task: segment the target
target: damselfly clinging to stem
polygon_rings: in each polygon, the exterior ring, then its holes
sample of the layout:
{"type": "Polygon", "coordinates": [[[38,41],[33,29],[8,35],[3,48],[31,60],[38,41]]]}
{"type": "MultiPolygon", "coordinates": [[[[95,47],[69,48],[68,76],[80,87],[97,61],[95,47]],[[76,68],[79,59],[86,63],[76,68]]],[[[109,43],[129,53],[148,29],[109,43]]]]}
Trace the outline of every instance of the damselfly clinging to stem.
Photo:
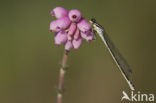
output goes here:
{"type": "Polygon", "coordinates": [[[90,21],[91,24],[94,32],[98,34],[106,46],[115,62],[117,65],[123,76],[127,82],[131,90],[135,90],[133,83],[130,81],[130,76],[132,72],[128,64],[125,59],[124,59],[120,53],[114,45],[113,43],[108,36],[103,27],[99,24],[98,24],[94,18],[93,17],[90,21]]]}

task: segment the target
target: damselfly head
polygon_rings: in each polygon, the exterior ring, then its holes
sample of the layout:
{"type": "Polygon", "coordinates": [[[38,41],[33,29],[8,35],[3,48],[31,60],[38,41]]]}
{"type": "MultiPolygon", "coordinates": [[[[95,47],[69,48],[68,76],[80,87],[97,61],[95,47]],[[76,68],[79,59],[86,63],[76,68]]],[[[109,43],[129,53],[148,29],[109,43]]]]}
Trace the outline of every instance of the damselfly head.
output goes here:
{"type": "Polygon", "coordinates": [[[98,28],[99,29],[102,31],[104,31],[104,28],[99,24],[97,22],[95,18],[91,18],[91,20],[89,21],[93,28],[96,29],[98,28]]]}
{"type": "Polygon", "coordinates": [[[93,18],[90,19],[92,20],[88,21],[92,24],[96,23],[96,20],[93,18]]]}
{"type": "Polygon", "coordinates": [[[95,18],[91,18],[91,20],[93,23],[97,23],[96,22],[95,18]]]}

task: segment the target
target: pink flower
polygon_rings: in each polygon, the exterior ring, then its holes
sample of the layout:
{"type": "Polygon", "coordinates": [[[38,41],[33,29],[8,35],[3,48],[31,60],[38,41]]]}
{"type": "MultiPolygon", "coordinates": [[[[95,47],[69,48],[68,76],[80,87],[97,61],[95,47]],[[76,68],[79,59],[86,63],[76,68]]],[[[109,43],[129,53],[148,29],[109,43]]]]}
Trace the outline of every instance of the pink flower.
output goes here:
{"type": "Polygon", "coordinates": [[[74,39],[77,40],[80,36],[80,30],[77,28],[74,35],[74,39]]]}
{"type": "Polygon", "coordinates": [[[58,19],[64,17],[68,15],[68,11],[65,9],[61,7],[57,7],[53,9],[50,13],[51,15],[56,17],[58,19]]]}
{"type": "Polygon", "coordinates": [[[73,22],[79,22],[79,21],[81,18],[81,12],[75,9],[74,10],[70,10],[68,15],[70,20],[73,22]]]}
{"type": "Polygon", "coordinates": [[[74,34],[77,28],[76,24],[75,23],[71,23],[71,24],[68,30],[68,35],[71,36],[74,34]]]}
{"type": "Polygon", "coordinates": [[[78,38],[76,41],[75,39],[72,41],[74,49],[77,49],[81,46],[82,42],[82,38],[78,38]]]}
{"type": "Polygon", "coordinates": [[[64,17],[60,18],[51,22],[50,25],[50,31],[57,32],[62,31],[60,30],[65,30],[70,24],[71,22],[68,17],[64,17]]]}
{"type": "Polygon", "coordinates": [[[83,32],[81,32],[81,37],[84,38],[87,42],[88,40],[88,42],[93,40],[94,34],[93,32],[90,32],[87,34],[83,32]]]}
{"type": "Polygon", "coordinates": [[[69,51],[70,50],[74,47],[73,46],[72,41],[67,41],[65,45],[65,50],[69,51]]]}
{"type": "Polygon", "coordinates": [[[67,28],[70,24],[71,22],[68,17],[63,17],[57,20],[57,22],[58,27],[60,27],[62,31],[63,30],[67,29],[67,28]]]}
{"type": "Polygon", "coordinates": [[[80,29],[80,31],[84,32],[88,32],[91,28],[91,26],[87,21],[86,19],[81,19],[81,21],[77,24],[79,29],[80,29]]]}
{"type": "Polygon", "coordinates": [[[61,31],[55,34],[55,44],[57,45],[61,45],[62,43],[66,43],[67,39],[67,33],[65,31],[61,31]]]}
{"type": "Polygon", "coordinates": [[[75,9],[74,10],[70,10],[69,12],[65,9],[61,7],[56,7],[51,11],[51,15],[56,17],[58,19],[53,21],[50,24],[50,30],[51,32],[55,32],[55,44],[58,45],[64,44],[65,46],[65,50],[70,51],[72,48],[77,49],[81,46],[82,42],[82,38],[89,42],[93,40],[94,34],[91,30],[91,26],[85,18],[82,18],[81,13],[81,12],[75,9]]]}

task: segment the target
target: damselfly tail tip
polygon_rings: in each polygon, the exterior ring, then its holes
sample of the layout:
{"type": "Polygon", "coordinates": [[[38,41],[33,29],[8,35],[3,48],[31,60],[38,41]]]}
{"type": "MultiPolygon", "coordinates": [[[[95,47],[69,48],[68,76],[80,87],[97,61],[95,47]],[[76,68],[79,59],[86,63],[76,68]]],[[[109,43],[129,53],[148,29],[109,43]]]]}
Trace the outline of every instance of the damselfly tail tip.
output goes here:
{"type": "Polygon", "coordinates": [[[130,87],[130,88],[133,92],[135,89],[135,88],[134,84],[130,81],[128,83],[130,87]]]}

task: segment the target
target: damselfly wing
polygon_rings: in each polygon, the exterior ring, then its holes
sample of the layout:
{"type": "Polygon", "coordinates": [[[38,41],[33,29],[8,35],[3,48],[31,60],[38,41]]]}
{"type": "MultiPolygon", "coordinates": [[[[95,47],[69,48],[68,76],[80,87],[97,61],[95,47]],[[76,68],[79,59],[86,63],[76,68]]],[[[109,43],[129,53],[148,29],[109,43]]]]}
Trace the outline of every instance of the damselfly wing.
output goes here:
{"type": "Polygon", "coordinates": [[[94,18],[90,20],[90,22],[95,33],[96,32],[98,34],[106,46],[110,53],[113,59],[117,65],[123,76],[127,82],[131,90],[135,90],[133,83],[130,81],[130,76],[132,72],[127,62],[126,61],[115,46],[107,34],[102,26],[96,22],[96,21],[94,18]]]}

